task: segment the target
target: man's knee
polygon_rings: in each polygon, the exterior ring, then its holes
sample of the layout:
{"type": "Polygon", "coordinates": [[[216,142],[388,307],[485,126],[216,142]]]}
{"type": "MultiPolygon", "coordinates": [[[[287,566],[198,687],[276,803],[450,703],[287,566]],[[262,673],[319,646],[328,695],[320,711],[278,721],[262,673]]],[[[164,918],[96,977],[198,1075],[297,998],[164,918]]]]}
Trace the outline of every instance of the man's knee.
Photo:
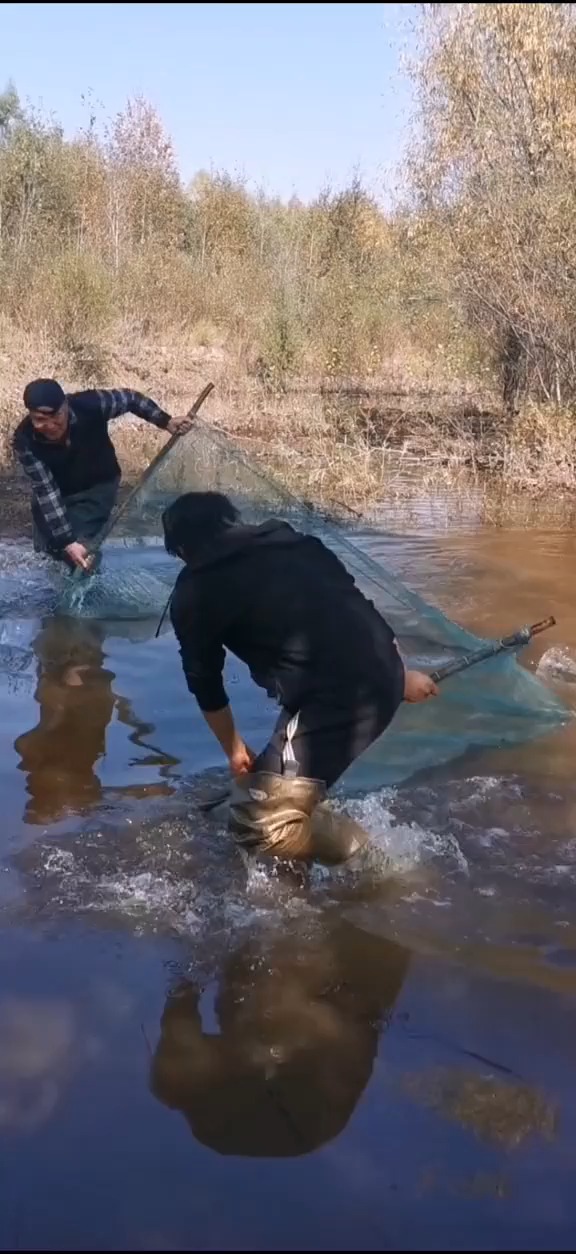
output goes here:
{"type": "Polygon", "coordinates": [[[368,839],[363,829],[347,816],[334,813],[325,801],[325,788],[321,783],[302,777],[292,778],[260,772],[252,772],[235,780],[230,801],[229,827],[239,845],[248,850],[290,861],[319,862],[329,866],[345,862],[361,849],[368,839]]]}

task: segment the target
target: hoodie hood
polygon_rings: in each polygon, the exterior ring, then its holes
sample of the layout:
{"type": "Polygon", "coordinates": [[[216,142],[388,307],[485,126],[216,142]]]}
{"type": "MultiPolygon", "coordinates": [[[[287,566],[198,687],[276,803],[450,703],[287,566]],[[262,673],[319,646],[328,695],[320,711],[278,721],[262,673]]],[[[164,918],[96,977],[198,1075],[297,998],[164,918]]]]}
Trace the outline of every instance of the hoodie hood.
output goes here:
{"type": "Polygon", "coordinates": [[[247,548],[255,545],[281,548],[301,542],[305,538],[284,521],[272,518],[259,525],[235,524],[200,548],[197,553],[186,561],[186,569],[193,571],[198,571],[224,562],[247,548]]]}
{"type": "Polygon", "coordinates": [[[247,548],[255,545],[282,548],[302,542],[306,538],[285,522],[272,518],[259,525],[235,524],[204,546],[200,548],[193,558],[188,560],[176,579],[163,611],[154,638],[159,636],[177,585],[190,572],[197,572],[223,563],[247,548]]]}

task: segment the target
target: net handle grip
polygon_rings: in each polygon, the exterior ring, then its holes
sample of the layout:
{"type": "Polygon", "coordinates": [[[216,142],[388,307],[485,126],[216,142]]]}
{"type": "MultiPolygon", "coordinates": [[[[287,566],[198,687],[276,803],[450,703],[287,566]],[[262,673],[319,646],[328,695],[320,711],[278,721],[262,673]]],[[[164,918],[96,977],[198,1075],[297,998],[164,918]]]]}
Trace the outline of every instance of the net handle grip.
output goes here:
{"type": "Polygon", "coordinates": [[[534,624],[530,629],[530,638],[540,634],[556,625],[556,620],[554,616],[550,616],[534,624]]]}
{"type": "MultiPolygon", "coordinates": [[[[138,481],[114,515],[109,519],[87,549],[89,557],[94,557],[107,537],[153,472],[174,446],[186,433],[177,431],[155,456],[146,468],[138,481]]],[[[215,386],[213,382],[208,382],[186,414],[186,418],[193,420],[197,415],[204,402],[213,390],[215,386]]],[[[91,572],[77,566],[72,573],[72,578],[76,580],[91,572]]]]}
{"type": "Polygon", "coordinates": [[[433,671],[430,676],[436,684],[445,679],[463,671],[474,665],[498,655],[503,652],[525,646],[536,636],[556,625],[556,619],[552,615],[530,626],[525,627],[510,635],[494,642],[492,646],[487,645],[472,653],[448,663],[444,666],[433,671]]]}

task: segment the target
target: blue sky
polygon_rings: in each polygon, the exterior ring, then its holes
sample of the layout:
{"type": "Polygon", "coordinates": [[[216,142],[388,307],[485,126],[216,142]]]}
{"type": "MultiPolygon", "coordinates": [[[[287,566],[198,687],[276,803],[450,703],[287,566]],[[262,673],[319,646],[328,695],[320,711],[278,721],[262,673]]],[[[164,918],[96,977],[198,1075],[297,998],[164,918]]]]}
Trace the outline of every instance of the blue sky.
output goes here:
{"type": "Polygon", "coordinates": [[[182,176],[186,182],[200,169],[225,169],[286,198],[294,192],[308,200],[328,181],[341,187],[357,166],[365,182],[379,195],[386,195],[387,173],[402,151],[410,97],[408,82],[401,69],[401,52],[406,40],[405,25],[413,6],[406,4],[45,4],[0,4],[0,88],[11,78],[21,97],[55,114],[69,136],[87,122],[88,112],[81,99],[90,91],[103,119],[117,113],[131,95],[142,94],[155,106],[172,138],[182,176]]]}

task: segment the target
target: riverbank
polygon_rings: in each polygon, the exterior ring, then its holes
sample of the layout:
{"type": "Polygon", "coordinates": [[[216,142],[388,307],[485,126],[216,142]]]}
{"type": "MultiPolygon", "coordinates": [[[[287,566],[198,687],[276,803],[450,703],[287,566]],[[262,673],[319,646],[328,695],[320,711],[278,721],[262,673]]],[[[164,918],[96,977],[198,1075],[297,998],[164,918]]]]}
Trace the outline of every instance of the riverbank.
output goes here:
{"type": "MultiPolygon", "coordinates": [[[[259,466],[278,476],[289,490],[316,501],[364,515],[385,498],[409,498],[416,482],[416,492],[444,490],[455,502],[473,495],[483,506],[486,522],[507,516],[508,500],[523,501],[528,519],[536,502],[539,512],[569,514],[576,480],[576,429],[569,414],[528,409],[513,420],[503,414],[494,393],[458,378],[445,384],[429,364],[412,377],[406,362],[392,361],[371,379],[301,379],[285,390],[273,389],[222,343],[203,344],[184,335],[169,343],[132,338],[125,332],[94,351],[67,358],[56,352],[45,339],[34,340],[3,323],[0,355],[0,467],[3,525],[25,516],[26,482],[11,459],[11,434],[22,413],[21,395],[26,381],[32,376],[55,376],[71,391],[89,386],[108,387],[131,386],[150,395],[172,413],[184,413],[209,379],[216,389],[202,410],[202,420],[227,433],[259,466]]],[[[123,467],[126,484],[134,482],[167,437],[129,417],[114,425],[111,432],[123,467]]]]}

